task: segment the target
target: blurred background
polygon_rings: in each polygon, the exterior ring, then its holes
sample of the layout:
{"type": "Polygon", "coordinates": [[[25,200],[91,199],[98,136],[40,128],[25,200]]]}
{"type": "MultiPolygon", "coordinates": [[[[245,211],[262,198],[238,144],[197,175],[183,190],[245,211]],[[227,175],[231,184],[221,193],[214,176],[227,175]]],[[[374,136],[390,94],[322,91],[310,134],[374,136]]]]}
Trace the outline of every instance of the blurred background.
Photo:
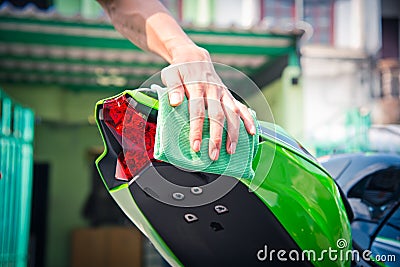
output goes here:
{"type": "MultiPolygon", "coordinates": [[[[96,101],[127,89],[135,89],[149,77],[168,65],[160,57],[141,51],[115,31],[96,0],[0,0],[0,232],[0,266],[44,266],[49,267],[86,266],[164,266],[165,264],[145,238],[133,228],[110,198],[95,169],[94,160],[104,149],[93,116],[96,101]]],[[[400,2],[395,0],[166,0],[162,1],[196,43],[209,51],[214,61],[232,66],[244,72],[261,88],[273,111],[275,122],[283,127],[317,156],[335,153],[363,151],[400,152],[400,65],[400,2]]]]}

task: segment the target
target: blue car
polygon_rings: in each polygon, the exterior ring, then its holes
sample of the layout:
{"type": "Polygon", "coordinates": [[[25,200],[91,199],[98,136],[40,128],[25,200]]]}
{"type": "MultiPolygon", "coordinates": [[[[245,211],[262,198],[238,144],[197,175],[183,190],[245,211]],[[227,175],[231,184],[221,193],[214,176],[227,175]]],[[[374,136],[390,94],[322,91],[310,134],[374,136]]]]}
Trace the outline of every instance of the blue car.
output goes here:
{"type": "Polygon", "coordinates": [[[359,266],[400,266],[400,156],[393,154],[378,154],[361,153],[357,154],[347,154],[330,156],[319,159],[321,163],[331,174],[341,189],[352,209],[354,216],[351,225],[353,237],[353,248],[358,251],[360,255],[365,254],[368,258],[360,257],[357,261],[359,266]]]}

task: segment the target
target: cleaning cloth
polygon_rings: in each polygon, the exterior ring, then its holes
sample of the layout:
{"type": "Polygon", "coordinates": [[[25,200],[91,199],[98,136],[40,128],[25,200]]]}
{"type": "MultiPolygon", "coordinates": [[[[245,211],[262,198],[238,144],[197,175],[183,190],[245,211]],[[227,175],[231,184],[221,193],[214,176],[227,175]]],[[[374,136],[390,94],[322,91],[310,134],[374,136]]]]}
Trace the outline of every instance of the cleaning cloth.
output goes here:
{"type": "Polygon", "coordinates": [[[227,137],[226,122],[225,122],[222,139],[222,144],[218,160],[214,161],[210,159],[208,151],[210,136],[209,120],[206,111],[203,128],[201,147],[199,152],[194,152],[191,147],[189,139],[190,123],[190,117],[188,109],[188,100],[185,98],[182,104],[176,107],[170,106],[167,90],[157,85],[153,85],[151,89],[156,89],[158,93],[159,105],[154,151],[154,157],[159,160],[170,163],[179,168],[185,169],[187,171],[198,171],[236,177],[237,178],[254,178],[254,173],[252,166],[252,160],[256,153],[258,142],[258,124],[253,110],[250,111],[256,124],[257,133],[253,135],[248,134],[242,121],[240,119],[240,124],[239,137],[235,153],[231,155],[227,153],[225,146],[227,137]]]}

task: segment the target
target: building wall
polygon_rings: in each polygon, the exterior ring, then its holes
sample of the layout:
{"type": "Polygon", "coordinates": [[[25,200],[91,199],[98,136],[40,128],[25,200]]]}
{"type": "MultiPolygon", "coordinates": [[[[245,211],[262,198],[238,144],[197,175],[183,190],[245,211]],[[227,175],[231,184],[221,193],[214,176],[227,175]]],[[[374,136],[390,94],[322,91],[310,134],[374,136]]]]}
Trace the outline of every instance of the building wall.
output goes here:
{"type": "Polygon", "coordinates": [[[300,141],[304,141],[303,122],[303,94],[301,72],[300,68],[297,66],[287,66],[280,77],[268,85],[261,89],[263,95],[266,99],[261,99],[257,94],[247,99],[249,105],[257,110],[260,105],[264,108],[260,110],[271,109],[272,117],[259,116],[262,114],[257,113],[258,119],[270,121],[275,123],[282,127],[291,135],[300,141]],[[265,100],[266,104],[270,107],[265,107],[265,100]]]}
{"type": "Polygon", "coordinates": [[[343,151],[343,147],[356,150],[368,145],[359,142],[362,138],[361,130],[369,126],[369,121],[372,105],[371,92],[378,86],[375,61],[381,48],[381,12],[379,0],[337,0],[335,4],[334,44],[330,47],[312,46],[305,46],[301,47],[302,55],[302,60],[304,115],[303,121],[306,145],[316,148],[327,148],[327,152],[343,151]]]}
{"type": "Polygon", "coordinates": [[[378,52],[381,47],[380,14],[381,16],[380,4],[380,0],[339,0],[335,2],[334,9],[334,41],[333,45],[338,48],[344,48],[364,51],[369,54],[373,55],[378,52]]]}
{"type": "Polygon", "coordinates": [[[321,58],[303,57],[302,61],[304,86],[304,119],[305,139],[308,146],[313,147],[325,146],[334,148],[342,145],[349,140],[348,123],[347,119],[348,113],[354,110],[362,110],[366,112],[370,112],[370,88],[372,80],[370,75],[372,73],[368,59],[361,59],[355,60],[343,58],[321,58]]]}

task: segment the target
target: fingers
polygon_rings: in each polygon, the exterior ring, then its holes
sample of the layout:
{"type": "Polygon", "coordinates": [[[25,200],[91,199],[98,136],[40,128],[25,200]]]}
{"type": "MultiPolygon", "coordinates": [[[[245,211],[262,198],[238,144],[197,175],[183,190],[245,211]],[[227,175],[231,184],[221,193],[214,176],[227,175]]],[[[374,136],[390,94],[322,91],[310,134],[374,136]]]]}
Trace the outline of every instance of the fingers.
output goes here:
{"type": "Polygon", "coordinates": [[[228,134],[226,142],[226,151],[230,154],[236,153],[235,152],[238,141],[240,122],[240,110],[236,104],[231,96],[227,94],[224,94],[222,98],[223,107],[227,122],[227,132],[228,134]]]}
{"type": "Polygon", "coordinates": [[[215,161],[218,159],[220,152],[222,140],[222,136],[224,125],[225,118],[225,114],[223,109],[221,105],[221,97],[223,88],[219,86],[213,85],[209,85],[206,89],[207,103],[209,119],[210,127],[209,155],[210,159],[215,161]]]}
{"type": "Polygon", "coordinates": [[[187,93],[189,101],[190,126],[190,130],[189,137],[191,145],[193,151],[198,152],[200,148],[202,140],[202,135],[204,119],[205,114],[204,95],[204,85],[200,83],[196,83],[192,84],[186,84],[187,93]]]}
{"type": "Polygon", "coordinates": [[[250,113],[249,109],[243,104],[236,100],[234,100],[240,111],[240,116],[243,121],[244,124],[246,129],[249,134],[254,135],[256,134],[256,130],[252,115],[250,113]]]}
{"type": "Polygon", "coordinates": [[[184,95],[184,89],[182,85],[179,86],[174,88],[168,92],[170,105],[173,106],[178,106],[182,103],[184,95]]]}
{"type": "Polygon", "coordinates": [[[188,99],[189,97],[190,125],[190,140],[192,149],[197,153],[200,149],[201,144],[205,111],[205,104],[207,104],[207,110],[209,118],[210,130],[209,154],[210,160],[217,161],[221,150],[223,133],[225,118],[227,121],[227,132],[226,149],[227,153],[231,154],[235,153],[239,137],[240,119],[242,119],[248,133],[254,135],[256,131],[252,115],[247,107],[232,97],[227,88],[213,84],[197,83],[186,84],[188,99]]]}
{"type": "Polygon", "coordinates": [[[162,71],[162,79],[168,90],[169,101],[171,106],[177,106],[182,103],[186,92],[190,117],[190,131],[189,136],[191,148],[196,152],[200,151],[205,113],[206,111],[209,117],[210,127],[209,158],[215,161],[218,159],[221,149],[225,118],[227,123],[227,135],[225,147],[227,153],[231,154],[235,153],[238,142],[240,125],[242,120],[248,133],[254,135],[256,131],[254,120],[248,108],[235,99],[224,85],[212,66],[209,62],[196,62],[198,63],[179,65],[166,68],[162,71]]]}
{"type": "Polygon", "coordinates": [[[169,102],[171,106],[178,106],[182,103],[184,96],[184,88],[180,75],[178,68],[166,68],[161,72],[163,83],[167,86],[168,90],[169,102]]]}

